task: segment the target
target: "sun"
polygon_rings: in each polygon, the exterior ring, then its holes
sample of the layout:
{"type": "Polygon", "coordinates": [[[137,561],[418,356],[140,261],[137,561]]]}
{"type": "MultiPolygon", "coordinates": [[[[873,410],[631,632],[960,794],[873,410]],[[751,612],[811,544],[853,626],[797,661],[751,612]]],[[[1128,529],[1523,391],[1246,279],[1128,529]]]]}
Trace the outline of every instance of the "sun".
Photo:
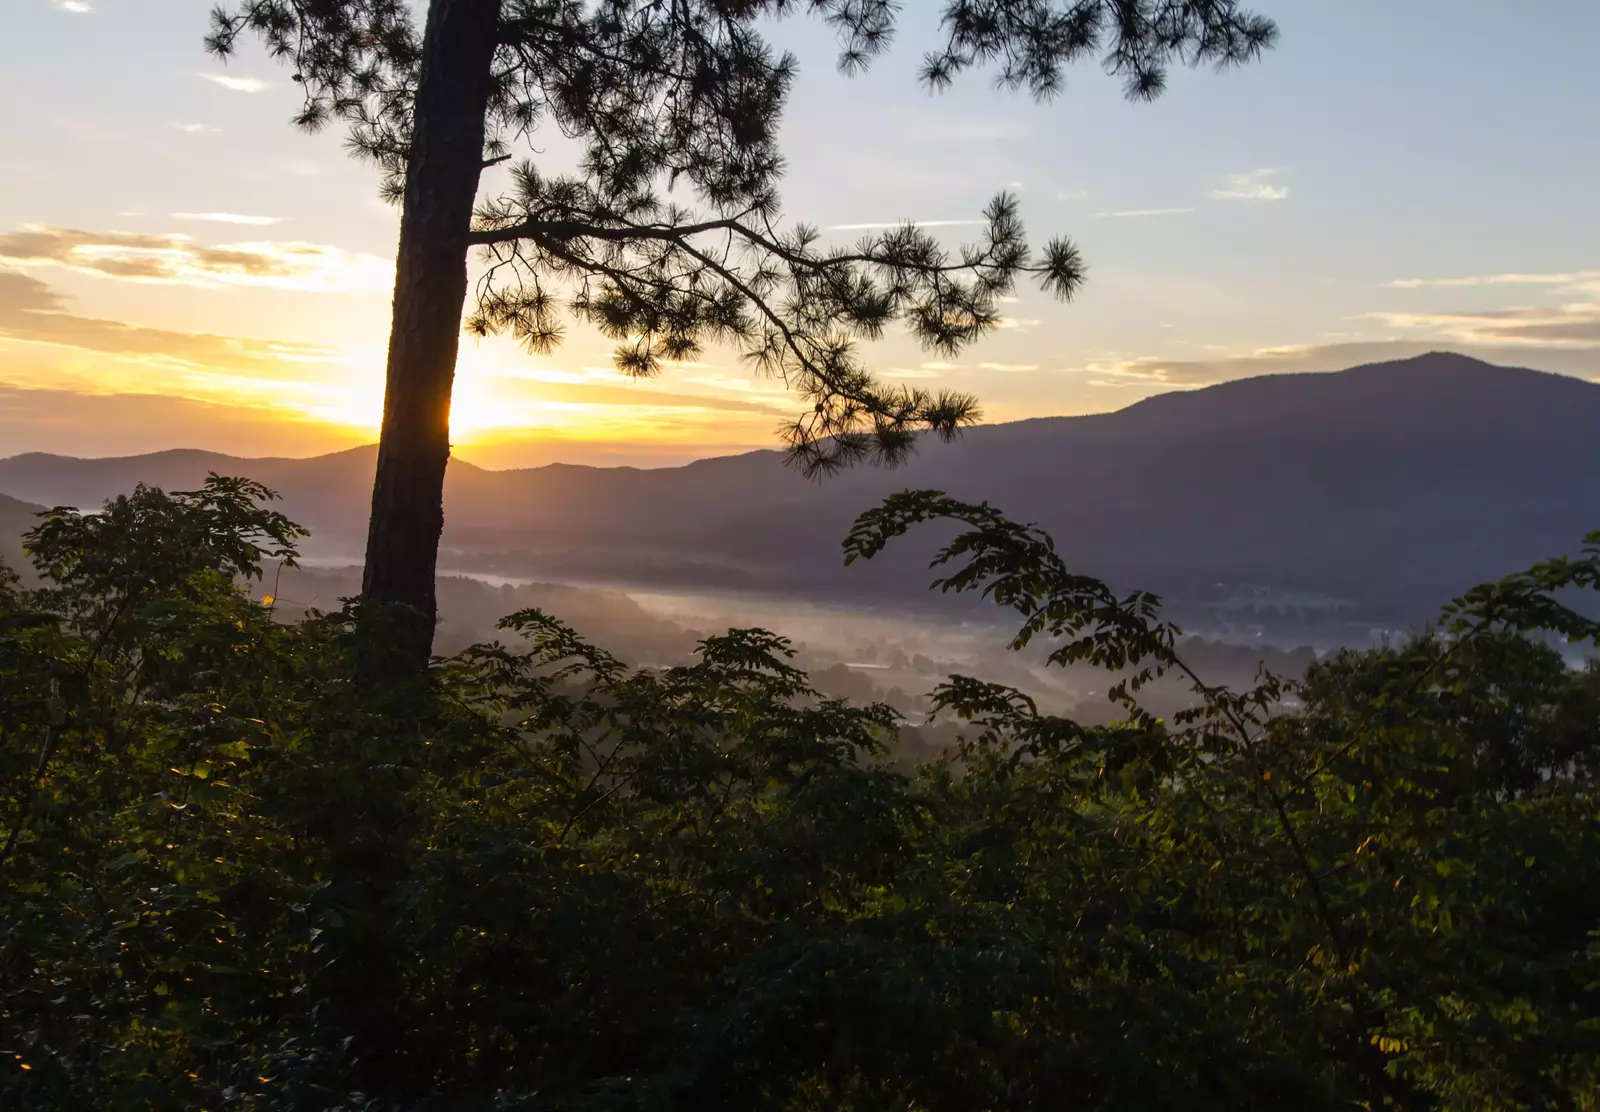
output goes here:
{"type": "MultiPolygon", "coordinates": [[[[463,348],[452,388],[450,424],[453,443],[471,442],[515,432],[571,424],[570,416],[561,412],[562,406],[545,402],[523,385],[507,377],[495,357],[479,350],[463,348]]],[[[317,397],[303,399],[296,407],[307,417],[375,436],[381,426],[384,397],[384,371],[379,353],[366,353],[367,358],[353,358],[338,381],[329,383],[317,397]]]]}
{"type": "MultiPolygon", "coordinates": [[[[621,402],[596,366],[573,370],[555,366],[529,366],[524,353],[510,345],[463,344],[455,373],[450,406],[450,440],[453,448],[502,449],[508,444],[560,442],[575,445],[618,443],[633,446],[671,444],[705,446],[723,439],[742,445],[764,436],[770,423],[764,413],[755,423],[731,421],[726,413],[715,411],[714,398],[708,396],[705,410],[682,404],[682,398],[663,405],[648,388],[621,402]]],[[[319,390],[286,404],[303,418],[336,426],[369,440],[377,440],[382,422],[385,377],[382,351],[351,352],[336,377],[321,382],[319,390]]]]}
{"type": "Polygon", "coordinates": [[[536,398],[516,394],[506,388],[505,380],[470,365],[458,368],[451,399],[450,429],[453,443],[469,442],[504,432],[549,424],[550,413],[536,398]]]}

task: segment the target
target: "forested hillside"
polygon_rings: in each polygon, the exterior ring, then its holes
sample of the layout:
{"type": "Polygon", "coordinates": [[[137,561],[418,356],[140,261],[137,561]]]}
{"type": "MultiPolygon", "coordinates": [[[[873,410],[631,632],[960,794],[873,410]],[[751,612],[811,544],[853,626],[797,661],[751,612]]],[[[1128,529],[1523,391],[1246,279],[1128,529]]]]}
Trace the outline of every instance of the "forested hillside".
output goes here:
{"type": "Polygon", "coordinates": [[[989,593],[1058,664],[1119,669],[1122,720],[1096,726],[1038,712],[1020,691],[958,674],[933,693],[955,747],[908,768],[899,751],[921,735],[889,707],[824,699],[793,664],[784,638],[748,628],[705,639],[691,665],[635,671],[536,609],[506,617],[499,642],[466,648],[422,674],[368,672],[388,644],[383,610],[361,605],[295,621],[249,583],[293,556],[300,535],[248,482],[216,480],[189,496],[142,492],[95,515],[51,514],[29,538],[46,590],[0,585],[0,978],[0,1097],[9,1107],[415,1108],[418,1094],[455,1106],[581,1109],[650,1108],[1058,1108],[1065,1093],[1095,1109],[1591,1109],[1600,1084],[1600,986],[1593,971],[1599,858],[1600,673],[1569,671],[1543,635],[1595,645],[1600,628],[1561,601],[1600,588],[1600,533],[1579,561],[1555,561],[1465,595],[1444,612],[1440,636],[1338,657],[1231,691],[1196,669],[1148,596],[1120,596],[1069,569],[1043,535],[939,494],[905,494],[858,519],[846,549],[860,563],[936,519],[955,529],[944,586],[989,593]],[[1165,721],[1142,709],[1146,680],[1189,684],[1196,706],[1165,721]]]}
{"type": "MultiPolygon", "coordinates": [[[[1255,587],[1355,602],[1374,620],[1414,621],[1474,582],[1561,550],[1600,516],[1600,385],[1441,354],[1328,374],[1258,378],[1153,398],[1112,414],[979,426],[952,445],[928,443],[900,470],[856,469],[814,484],[784,466],[780,453],[763,452],[656,470],[562,466],[492,473],[455,460],[446,486],[445,566],[558,580],[757,591],[820,598],[918,600],[926,546],[893,554],[882,567],[843,569],[837,541],[863,506],[905,486],[941,489],[974,501],[1004,493],[1009,512],[1050,529],[1082,568],[1123,586],[1159,589],[1176,604],[1221,604],[1255,587]]],[[[0,491],[36,502],[91,505],[140,481],[180,490],[198,486],[208,470],[248,473],[283,492],[287,509],[331,544],[357,551],[374,464],[371,449],[306,460],[241,460],[193,451],[102,461],[29,456],[0,460],[0,491]]]]}

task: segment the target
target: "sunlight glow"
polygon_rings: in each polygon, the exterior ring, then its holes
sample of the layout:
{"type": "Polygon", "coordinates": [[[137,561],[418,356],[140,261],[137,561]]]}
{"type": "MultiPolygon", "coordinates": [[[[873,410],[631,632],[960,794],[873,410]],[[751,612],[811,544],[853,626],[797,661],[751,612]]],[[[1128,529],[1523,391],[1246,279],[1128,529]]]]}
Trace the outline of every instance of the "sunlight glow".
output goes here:
{"type": "MultiPolygon", "coordinates": [[[[573,444],[608,442],[667,445],[740,446],[769,441],[775,421],[765,413],[723,409],[717,394],[706,394],[704,407],[692,404],[681,394],[672,395],[669,405],[651,385],[630,382],[611,368],[592,366],[571,370],[533,365],[524,354],[508,346],[463,344],[453,390],[451,418],[452,443],[458,447],[497,448],[523,441],[556,439],[573,444]],[[627,392],[619,402],[613,391],[627,392]]],[[[226,383],[211,377],[209,395],[233,392],[235,401],[275,407],[376,440],[383,407],[384,373],[382,352],[346,350],[337,380],[316,384],[298,383],[275,399],[263,396],[261,384],[243,378],[226,383]]],[[[733,381],[689,377],[682,385],[721,387],[720,392],[781,398],[781,391],[732,390],[733,381]]]]}

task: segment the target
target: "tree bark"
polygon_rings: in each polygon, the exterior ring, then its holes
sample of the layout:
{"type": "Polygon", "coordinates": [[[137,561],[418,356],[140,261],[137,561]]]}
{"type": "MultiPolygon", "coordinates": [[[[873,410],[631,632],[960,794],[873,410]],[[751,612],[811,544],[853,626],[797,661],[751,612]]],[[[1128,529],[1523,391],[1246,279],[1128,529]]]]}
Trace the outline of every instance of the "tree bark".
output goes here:
{"type": "Polygon", "coordinates": [[[378,604],[403,604],[397,627],[396,658],[417,669],[427,665],[436,620],[435,571],[443,518],[443,483],[449,455],[450,402],[467,282],[468,240],[483,158],[485,123],[499,23],[500,0],[430,0],[426,21],[403,203],[382,425],[364,571],[363,599],[378,604]]]}

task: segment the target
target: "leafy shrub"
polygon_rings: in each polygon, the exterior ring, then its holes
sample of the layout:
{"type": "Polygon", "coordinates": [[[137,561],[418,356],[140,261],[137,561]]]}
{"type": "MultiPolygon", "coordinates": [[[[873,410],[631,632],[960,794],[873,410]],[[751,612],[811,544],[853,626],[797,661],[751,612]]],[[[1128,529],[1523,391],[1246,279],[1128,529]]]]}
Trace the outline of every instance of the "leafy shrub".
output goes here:
{"type": "Polygon", "coordinates": [[[1047,538],[985,507],[909,492],[862,516],[845,547],[853,560],[935,516],[965,526],[942,556],[945,590],[980,590],[1023,615],[1017,643],[1048,637],[1056,659],[1119,669],[1126,720],[1094,729],[1041,713],[1017,690],[954,676],[935,695],[943,713],[965,723],[960,750],[903,774],[891,762],[896,712],[817,696],[777,635],[742,629],[705,641],[692,667],[635,671],[536,610],[505,619],[506,640],[439,660],[424,678],[394,679],[381,665],[390,614],[358,605],[284,624],[255,584],[302,536],[255,483],[214,478],[198,493],[140,490],[91,517],[53,510],[26,541],[45,588],[0,584],[0,1108],[890,1109],[1595,1108],[1600,1084],[1600,883],[1596,774],[1600,673],[1568,669],[1549,635],[1593,642],[1600,628],[1562,600],[1600,584],[1600,545],[1466,594],[1428,635],[1229,692],[1188,671],[1156,600],[1071,574],[1047,538]],[[1165,722],[1140,710],[1139,687],[1161,673],[1194,683],[1203,705],[1165,722]]]}

